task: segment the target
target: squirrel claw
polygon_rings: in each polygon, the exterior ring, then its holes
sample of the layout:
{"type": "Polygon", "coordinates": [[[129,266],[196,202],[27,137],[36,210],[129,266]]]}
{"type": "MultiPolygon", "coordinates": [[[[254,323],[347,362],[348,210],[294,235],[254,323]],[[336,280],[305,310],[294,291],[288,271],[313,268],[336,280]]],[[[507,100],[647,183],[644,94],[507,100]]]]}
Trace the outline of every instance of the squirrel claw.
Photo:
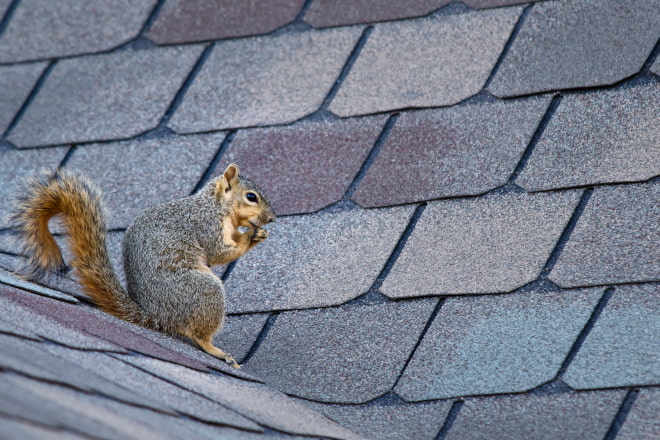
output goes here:
{"type": "Polygon", "coordinates": [[[232,357],[228,357],[225,361],[227,364],[235,368],[240,369],[241,369],[241,367],[232,357]]]}

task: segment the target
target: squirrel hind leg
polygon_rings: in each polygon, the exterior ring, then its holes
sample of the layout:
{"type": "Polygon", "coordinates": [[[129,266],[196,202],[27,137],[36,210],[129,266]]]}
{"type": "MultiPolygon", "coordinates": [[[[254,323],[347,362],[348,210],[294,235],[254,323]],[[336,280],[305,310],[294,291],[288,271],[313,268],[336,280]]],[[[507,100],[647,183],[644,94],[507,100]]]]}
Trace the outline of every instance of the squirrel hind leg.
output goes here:
{"type": "Polygon", "coordinates": [[[213,345],[212,340],[213,334],[206,335],[192,334],[185,335],[189,337],[193,340],[207,353],[224,361],[228,364],[236,368],[240,369],[241,367],[233,358],[233,357],[219,348],[213,345]]]}

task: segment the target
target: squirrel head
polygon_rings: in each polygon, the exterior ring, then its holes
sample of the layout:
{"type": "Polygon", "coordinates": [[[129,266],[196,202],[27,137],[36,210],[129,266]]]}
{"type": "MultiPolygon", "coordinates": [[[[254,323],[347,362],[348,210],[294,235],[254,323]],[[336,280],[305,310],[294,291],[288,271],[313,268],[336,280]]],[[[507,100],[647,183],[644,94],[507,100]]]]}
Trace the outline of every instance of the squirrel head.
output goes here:
{"type": "Polygon", "coordinates": [[[258,186],[245,177],[240,176],[240,172],[237,164],[230,164],[225,170],[221,178],[217,180],[215,189],[216,195],[220,202],[231,206],[231,214],[234,218],[236,225],[248,228],[254,228],[262,226],[275,220],[275,215],[268,200],[258,186]]]}

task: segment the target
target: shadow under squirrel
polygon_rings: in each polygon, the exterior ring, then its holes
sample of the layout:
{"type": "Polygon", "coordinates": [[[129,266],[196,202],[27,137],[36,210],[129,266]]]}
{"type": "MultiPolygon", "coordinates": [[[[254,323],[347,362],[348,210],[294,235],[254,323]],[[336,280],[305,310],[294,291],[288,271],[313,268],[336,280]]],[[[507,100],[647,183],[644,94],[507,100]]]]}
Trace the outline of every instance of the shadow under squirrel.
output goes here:
{"type": "Polygon", "coordinates": [[[17,209],[12,218],[18,223],[19,239],[29,259],[23,273],[26,278],[42,278],[49,272],[67,270],[61,252],[48,227],[49,219],[58,214],[63,214],[64,225],[69,235],[73,259],[70,264],[78,274],[83,290],[102,310],[127,321],[166,333],[183,335],[195,341],[206,352],[240,369],[233,357],[211,344],[214,334],[221,328],[225,314],[225,291],[222,281],[210,270],[210,266],[233,261],[267,238],[267,231],[260,227],[276,219],[269,202],[257,186],[240,175],[237,165],[231,163],[222,175],[209,183],[198,192],[185,198],[151,207],[143,211],[126,231],[123,246],[124,265],[127,278],[127,289],[123,288],[111,265],[106,244],[106,216],[99,189],[81,175],[62,169],[42,173],[26,182],[17,195],[17,209]]]}

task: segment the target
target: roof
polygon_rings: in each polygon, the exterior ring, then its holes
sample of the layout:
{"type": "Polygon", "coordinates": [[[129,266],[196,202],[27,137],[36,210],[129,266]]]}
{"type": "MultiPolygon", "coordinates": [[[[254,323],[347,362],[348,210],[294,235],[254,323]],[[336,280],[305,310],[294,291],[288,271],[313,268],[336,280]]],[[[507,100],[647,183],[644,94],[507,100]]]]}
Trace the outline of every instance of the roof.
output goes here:
{"type": "Polygon", "coordinates": [[[278,0],[259,2],[152,0],[85,1],[0,0],[0,275],[0,422],[2,438],[177,438],[484,439],[650,439],[660,437],[660,77],[658,2],[467,0],[374,1],[278,0]],[[121,273],[121,242],[126,228],[144,207],[191,194],[233,161],[268,194],[279,217],[269,228],[269,238],[235,263],[215,269],[225,281],[229,317],[215,342],[244,365],[239,371],[205,354],[189,341],[147,330],[106,315],[87,302],[71,274],[38,286],[10,275],[24,260],[13,238],[9,201],[19,181],[43,167],[63,166],[84,172],[102,188],[110,216],[109,248],[115,268],[121,273]]]}

